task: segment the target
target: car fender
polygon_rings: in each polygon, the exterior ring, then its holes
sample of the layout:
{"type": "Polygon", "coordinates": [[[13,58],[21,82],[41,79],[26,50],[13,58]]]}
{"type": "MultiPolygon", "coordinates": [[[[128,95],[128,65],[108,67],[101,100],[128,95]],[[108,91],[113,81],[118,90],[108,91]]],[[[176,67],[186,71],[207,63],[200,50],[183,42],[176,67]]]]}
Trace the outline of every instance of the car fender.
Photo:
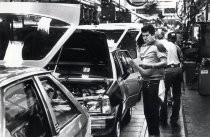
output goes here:
{"type": "Polygon", "coordinates": [[[120,88],[118,83],[116,82],[118,81],[114,81],[112,85],[106,93],[109,97],[110,99],[111,106],[115,106],[121,104],[123,101],[123,95],[120,88]]]}

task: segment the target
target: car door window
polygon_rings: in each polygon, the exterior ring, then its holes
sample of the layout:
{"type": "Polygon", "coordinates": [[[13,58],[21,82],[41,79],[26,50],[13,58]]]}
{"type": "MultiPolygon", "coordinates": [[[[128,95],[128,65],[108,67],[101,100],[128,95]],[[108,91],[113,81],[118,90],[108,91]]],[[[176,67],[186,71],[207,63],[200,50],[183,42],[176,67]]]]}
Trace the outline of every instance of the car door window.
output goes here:
{"type": "Polygon", "coordinates": [[[118,53],[119,59],[122,65],[122,66],[124,73],[126,73],[129,65],[128,62],[127,57],[128,59],[128,57],[125,52],[121,51],[119,52],[118,53]]]}
{"type": "Polygon", "coordinates": [[[49,126],[46,120],[47,120],[46,115],[42,112],[44,112],[39,102],[39,100],[36,93],[36,89],[34,85],[33,80],[27,80],[11,86],[5,89],[4,95],[5,105],[5,111],[6,127],[7,129],[13,137],[45,137],[50,135],[49,126]]]}
{"type": "Polygon", "coordinates": [[[116,54],[113,56],[114,60],[117,74],[117,77],[120,77],[122,74],[122,70],[121,70],[119,62],[116,56],[116,54]]]}
{"type": "Polygon", "coordinates": [[[48,96],[48,98],[53,109],[53,111],[55,115],[57,121],[60,127],[61,127],[74,118],[80,113],[70,100],[67,97],[63,91],[57,86],[55,82],[54,82],[48,77],[39,77],[40,80],[48,96]]]}
{"type": "Polygon", "coordinates": [[[134,72],[133,68],[129,65],[128,60],[128,59],[132,59],[131,58],[128,52],[124,51],[119,51],[118,54],[120,61],[121,62],[124,73],[128,73],[126,72],[133,73],[134,72]]]}

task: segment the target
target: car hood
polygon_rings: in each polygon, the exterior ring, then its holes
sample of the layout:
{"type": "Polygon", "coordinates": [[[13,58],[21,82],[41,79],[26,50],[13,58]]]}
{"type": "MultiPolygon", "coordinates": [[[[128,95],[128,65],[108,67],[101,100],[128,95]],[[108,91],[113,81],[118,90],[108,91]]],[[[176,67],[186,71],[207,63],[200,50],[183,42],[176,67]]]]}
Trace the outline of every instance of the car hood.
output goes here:
{"type": "Polygon", "coordinates": [[[104,33],[90,30],[81,29],[77,29],[72,35],[62,48],[50,62],[45,68],[47,69],[60,74],[60,78],[79,78],[86,79],[97,78],[101,79],[106,78],[113,78],[112,68],[110,55],[106,36],[104,33]]]}
{"type": "Polygon", "coordinates": [[[29,2],[0,2],[0,38],[1,36],[0,45],[0,65],[11,66],[28,66],[45,67],[55,55],[59,51],[63,45],[73,33],[78,25],[80,16],[80,5],[74,4],[43,3],[29,2]]]}

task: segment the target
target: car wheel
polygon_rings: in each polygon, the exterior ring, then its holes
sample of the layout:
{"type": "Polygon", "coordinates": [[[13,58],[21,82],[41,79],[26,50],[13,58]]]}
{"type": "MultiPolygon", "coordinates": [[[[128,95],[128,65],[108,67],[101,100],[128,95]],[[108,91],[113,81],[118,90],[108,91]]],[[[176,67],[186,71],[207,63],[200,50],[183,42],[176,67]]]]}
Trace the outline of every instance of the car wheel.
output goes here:
{"type": "Polygon", "coordinates": [[[121,124],[120,120],[117,120],[115,127],[111,135],[113,136],[111,137],[120,137],[121,131],[121,124]]]}
{"type": "Polygon", "coordinates": [[[124,117],[125,124],[129,123],[131,121],[132,113],[132,108],[129,108],[126,113],[124,117]]]}

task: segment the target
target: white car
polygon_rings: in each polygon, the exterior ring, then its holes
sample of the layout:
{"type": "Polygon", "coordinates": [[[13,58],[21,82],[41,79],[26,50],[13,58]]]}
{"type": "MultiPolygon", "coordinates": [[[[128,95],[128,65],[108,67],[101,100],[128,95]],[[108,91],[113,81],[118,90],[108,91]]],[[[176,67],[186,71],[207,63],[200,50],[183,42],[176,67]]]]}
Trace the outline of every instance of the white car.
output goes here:
{"type": "Polygon", "coordinates": [[[91,137],[91,128],[90,117],[86,109],[83,109],[82,107],[66,87],[63,86],[56,78],[52,76],[50,72],[39,68],[31,68],[32,66],[41,67],[45,66],[54,56],[58,52],[74,31],[79,23],[80,5],[47,3],[15,2],[0,2],[0,137],[65,137],[91,137]]]}

